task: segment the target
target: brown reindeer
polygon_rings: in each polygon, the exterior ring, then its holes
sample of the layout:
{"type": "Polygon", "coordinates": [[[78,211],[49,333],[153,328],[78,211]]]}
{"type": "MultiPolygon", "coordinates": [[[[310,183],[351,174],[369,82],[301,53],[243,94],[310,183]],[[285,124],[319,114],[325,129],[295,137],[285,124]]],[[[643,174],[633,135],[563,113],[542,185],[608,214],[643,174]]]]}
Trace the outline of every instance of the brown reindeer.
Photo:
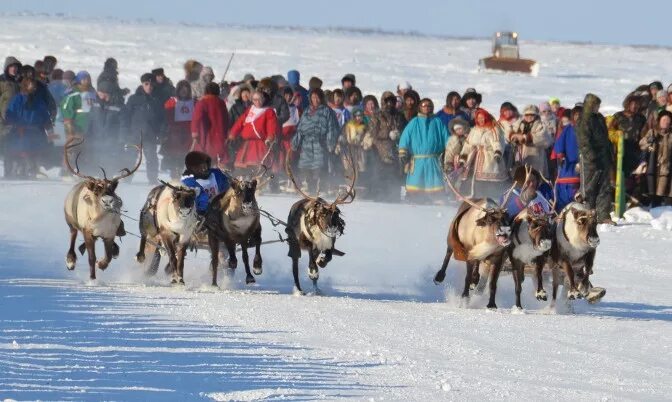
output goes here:
{"type": "Polygon", "coordinates": [[[352,203],[356,196],[355,187],[357,172],[354,164],[350,183],[346,191],[339,194],[334,202],[330,203],[317,196],[313,197],[305,193],[295,179],[291,169],[291,152],[287,154],[286,171],[289,178],[298,192],[302,195],[302,199],[293,204],[290,210],[285,231],[288,236],[289,251],[288,255],[292,260],[292,267],[294,282],[294,294],[303,295],[298,275],[298,262],[301,255],[301,249],[307,250],[309,257],[309,277],[312,281],[315,293],[320,293],[317,283],[319,276],[319,267],[325,268],[334,255],[341,256],[345,254],[335,249],[335,240],[344,233],[345,223],[337,206],[352,203]]]}
{"type": "MultiPolygon", "coordinates": [[[[555,207],[557,200],[556,189],[553,185],[554,198],[551,204],[546,203],[547,209],[543,207],[537,208],[530,207],[524,208],[512,221],[511,246],[507,248],[508,256],[511,262],[514,281],[516,300],[516,307],[522,308],[520,295],[522,290],[522,283],[524,279],[524,269],[526,265],[534,265],[537,287],[535,295],[538,300],[547,300],[547,295],[543,287],[543,268],[549,256],[555,236],[553,220],[555,213],[555,207]]],[[[532,191],[536,194],[537,185],[543,180],[549,183],[540,173],[528,166],[525,166],[525,178],[520,188],[521,194],[526,191],[532,191]]]]}
{"type": "Polygon", "coordinates": [[[114,242],[115,236],[122,236],[126,234],[120,217],[122,201],[115,193],[119,181],[133,174],[140,166],[142,159],[142,144],[135,146],[139,154],[137,162],[133,169],[123,169],[120,175],[108,179],[103,168],[103,180],[81,174],[76,159],[74,170],[69,160],[69,150],[82,144],[83,140],[77,142],[77,138],[72,138],[66,144],[64,148],[65,163],[72,174],[84,180],[75,185],[66,197],[64,207],[65,219],[70,231],[70,246],[66,256],[66,268],[73,271],[76,264],[75,242],[79,231],[84,237],[84,243],[79,249],[82,254],[87,250],[90,269],[90,279],[96,280],[95,268],[96,264],[101,271],[106,269],[112,258],[116,258],[119,253],[119,248],[114,242]],[[99,237],[103,240],[105,251],[105,258],[96,262],[95,243],[99,237]]]}
{"type": "Polygon", "coordinates": [[[253,262],[253,271],[255,275],[262,275],[262,258],[260,253],[262,228],[260,222],[260,215],[256,198],[259,176],[251,179],[247,178],[241,178],[231,179],[229,190],[216,196],[211,202],[206,218],[206,226],[208,230],[208,240],[211,256],[212,286],[217,286],[217,270],[219,263],[219,252],[220,242],[224,243],[228,251],[228,266],[232,274],[237,267],[237,260],[235,251],[236,245],[240,245],[242,249],[242,255],[246,273],[246,284],[251,284],[257,282],[250,271],[248,249],[250,247],[255,247],[255,254],[253,262]]]}
{"type": "Polygon", "coordinates": [[[463,200],[451,224],[448,236],[446,254],[442,266],[433,279],[436,284],[443,282],[451,256],[455,255],[455,259],[466,262],[467,269],[462,297],[468,299],[470,289],[474,289],[479,277],[478,271],[481,262],[489,262],[492,266],[489,279],[490,285],[490,296],[487,308],[497,308],[495,301],[497,282],[502,265],[506,247],[510,245],[510,236],[511,230],[507,213],[505,207],[513,187],[508,192],[502,204],[498,205],[491,199],[472,199],[464,197],[457,191],[449,179],[445,177],[447,184],[459,199],[463,200]]]}
{"type": "MultiPolygon", "coordinates": [[[[140,214],[139,222],[141,237],[139,250],[135,260],[141,263],[145,261],[145,249],[148,237],[154,243],[165,247],[169,258],[169,267],[172,274],[171,284],[184,284],[184,260],[187,247],[191,240],[198,223],[195,201],[196,193],[195,189],[180,185],[175,185],[162,181],[160,185],[153,188],[150,192],[140,214]]],[[[148,272],[154,274],[160,260],[160,256],[155,256],[150,269],[154,272],[148,272]]]]}
{"type": "Polygon", "coordinates": [[[568,299],[572,300],[585,297],[589,302],[596,302],[602,298],[607,291],[603,288],[593,288],[588,278],[593,274],[593,267],[596,249],[600,242],[597,230],[597,222],[595,210],[588,208],[584,203],[574,202],[566,206],[560,214],[555,232],[555,240],[551,254],[554,263],[553,270],[553,297],[552,304],[556,304],[557,292],[561,279],[560,267],[565,276],[565,284],[568,299]]]}

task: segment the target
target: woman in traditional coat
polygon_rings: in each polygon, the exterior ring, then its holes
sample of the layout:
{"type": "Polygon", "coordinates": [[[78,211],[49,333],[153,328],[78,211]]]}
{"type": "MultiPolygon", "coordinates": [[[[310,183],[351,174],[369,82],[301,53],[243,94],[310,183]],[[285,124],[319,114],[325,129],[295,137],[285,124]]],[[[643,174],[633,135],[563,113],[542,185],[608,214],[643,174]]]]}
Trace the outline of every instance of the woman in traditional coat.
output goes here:
{"type": "Polygon", "coordinates": [[[658,116],[658,121],[657,128],[650,130],[640,141],[640,147],[642,151],[648,152],[650,156],[647,170],[649,193],[651,200],[651,206],[654,207],[661,205],[672,205],[672,113],[663,110],[658,116]]]}
{"type": "Polygon", "coordinates": [[[441,156],[444,152],[449,135],[445,124],[439,118],[432,116],[434,105],[430,99],[424,98],[420,102],[418,115],[407,124],[401,136],[399,146],[399,156],[401,164],[405,166],[405,170],[407,174],[406,181],[407,197],[420,201],[429,200],[428,195],[444,192],[444,182],[442,172],[441,156]]]}
{"type": "Polygon", "coordinates": [[[505,145],[504,135],[500,126],[496,124],[492,115],[482,108],[475,110],[475,126],[471,128],[464,145],[460,157],[460,164],[467,166],[474,182],[474,195],[481,197],[498,197],[506,186],[509,177],[505,163],[502,156],[505,145]]]}
{"type": "Polygon", "coordinates": [[[564,127],[554,146],[554,151],[558,164],[558,176],[556,180],[556,187],[557,197],[556,210],[561,211],[565,206],[574,201],[575,196],[580,187],[579,160],[579,151],[575,128],[575,124],[582,112],[582,107],[575,107],[572,111],[572,122],[564,127]]]}
{"type": "Polygon", "coordinates": [[[245,172],[252,170],[256,170],[261,163],[265,163],[264,159],[276,137],[278,129],[278,125],[275,110],[269,105],[270,99],[262,92],[257,90],[252,95],[252,105],[239,118],[233,126],[230,133],[230,140],[236,142],[240,142],[234,164],[235,169],[245,172]]]}
{"type": "Polygon", "coordinates": [[[228,129],[228,113],[225,102],[219,97],[220,93],[220,88],[218,84],[211,82],[205,87],[205,95],[197,101],[194,107],[191,124],[192,137],[196,142],[191,150],[199,150],[208,154],[220,166],[225,166],[228,162],[228,154],[226,146],[227,133],[228,129]]]}
{"type": "Polygon", "coordinates": [[[525,165],[529,165],[541,174],[544,178],[549,178],[548,159],[549,158],[548,149],[553,145],[554,137],[554,131],[549,131],[540,119],[539,110],[535,105],[527,105],[523,111],[523,117],[513,124],[507,139],[513,148],[514,158],[514,166],[525,165]]]}
{"type": "Polygon", "coordinates": [[[162,147],[162,170],[170,170],[171,178],[175,179],[179,178],[184,165],[183,160],[185,155],[190,149],[192,140],[190,135],[191,131],[191,125],[195,104],[191,91],[191,87],[188,81],[184,80],[177,83],[176,92],[176,96],[172,96],[165,102],[164,107],[166,114],[166,142],[162,147]]]}

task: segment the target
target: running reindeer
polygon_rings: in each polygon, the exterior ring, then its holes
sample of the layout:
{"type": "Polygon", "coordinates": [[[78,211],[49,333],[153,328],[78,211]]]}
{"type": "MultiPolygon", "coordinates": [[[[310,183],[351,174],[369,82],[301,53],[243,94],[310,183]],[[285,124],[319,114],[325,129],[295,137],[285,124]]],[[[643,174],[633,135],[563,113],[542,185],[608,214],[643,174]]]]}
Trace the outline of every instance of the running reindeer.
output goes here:
{"type": "MultiPolygon", "coordinates": [[[[516,307],[522,309],[521,300],[522,283],[524,279],[524,268],[528,265],[534,265],[537,284],[535,295],[538,300],[547,300],[547,294],[543,287],[543,278],[542,274],[545,263],[548,259],[555,236],[553,219],[555,215],[555,207],[557,200],[556,189],[553,185],[554,200],[550,205],[536,190],[542,179],[550,184],[540,173],[528,166],[525,166],[525,176],[520,187],[519,197],[531,200],[515,217],[512,223],[511,246],[507,248],[508,256],[512,265],[512,274],[514,281],[516,301],[516,307]]],[[[513,177],[517,185],[521,182],[520,178],[513,177]]],[[[522,165],[519,170],[522,172],[522,165]]]]}
{"type": "Polygon", "coordinates": [[[196,196],[196,190],[182,185],[175,185],[162,181],[160,185],[153,188],[150,192],[140,214],[139,224],[141,236],[139,250],[136,256],[136,261],[143,263],[145,259],[145,249],[148,238],[155,248],[153,257],[148,274],[155,274],[160,260],[159,247],[164,247],[169,257],[169,270],[172,274],[172,284],[184,284],[184,260],[187,248],[197,227],[196,196]]]}
{"type": "Polygon", "coordinates": [[[217,270],[219,263],[219,252],[220,242],[224,243],[228,252],[228,266],[232,274],[237,267],[236,245],[240,245],[242,249],[242,256],[246,274],[246,284],[251,284],[256,282],[255,278],[250,271],[248,249],[255,246],[255,254],[253,262],[253,273],[258,276],[262,274],[262,258],[260,253],[262,228],[260,222],[260,214],[256,198],[256,192],[258,188],[262,188],[272,177],[263,182],[262,181],[268,170],[266,166],[261,164],[252,178],[246,177],[230,178],[230,189],[216,196],[211,202],[205,220],[205,226],[208,232],[208,242],[211,253],[212,286],[217,286],[217,270]]]}
{"type": "Polygon", "coordinates": [[[298,275],[298,264],[302,249],[307,250],[309,257],[309,277],[312,281],[315,293],[320,293],[317,283],[319,276],[319,268],[325,268],[334,255],[341,256],[346,255],[335,248],[336,239],[344,233],[345,224],[338,206],[352,203],[356,197],[355,186],[357,175],[356,164],[352,163],[353,169],[350,183],[345,193],[341,192],[332,204],[317,196],[313,197],[305,193],[295,179],[291,167],[291,151],[287,154],[286,171],[289,178],[298,192],[302,195],[302,199],[293,204],[290,210],[285,231],[288,236],[289,251],[288,255],[292,260],[292,267],[294,282],[294,294],[303,295],[298,275]]]}
{"type": "Polygon", "coordinates": [[[103,179],[81,174],[77,162],[79,153],[75,160],[75,168],[72,167],[69,158],[69,151],[82,144],[84,140],[78,141],[73,137],[66,144],[64,148],[64,156],[65,164],[72,174],[82,179],[80,183],[76,184],[66,196],[64,207],[65,219],[70,231],[70,246],[65,259],[67,270],[74,270],[77,258],[75,251],[75,244],[78,232],[82,233],[85,242],[78,248],[81,254],[87,251],[90,269],[90,279],[95,280],[96,276],[95,267],[105,270],[113,258],[119,256],[119,248],[114,241],[114,237],[125,235],[121,214],[122,201],[115,191],[120,180],[130,176],[139,168],[142,160],[142,143],[134,146],[138,153],[137,164],[131,169],[124,168],[118,176],[108,179],[102,167],[103,179]],[[99,237],[103,240],[105,252],[105,258],[96,262],[95,243],[99,237]]]}
{"type": "Polygon", "coordinates": [[[554,264],[553,269],[553,294],[552,305],[556,303],[558,289],[561,279],[560,268],[564,273],[568,299],[572,300],[585,297],[588,302],[594,303],[600,300],[606,293],[606,289],[599,287],[593,287],[589,279],[593,272],[593,266],[597,247],[600,242],[597,230],[596,210],[588,208],[585,204],[578,202],[572,202],[561,211],[555,231],[555,242],[551,253],[554,264]]]}
{"type": "Polygon", "coordinates": [[[500,206],[491,199],[472,199],[461,195],[455,188],[449,178],[445,177],[447,184],[459,199],[463,200],[450,226],[447,241],[447,250],[442,266],[433,279],[436,284],[443,282],[450,259],[453,254],[457,260],[466,262],[467,269],[462,297],[468,299],[470,289],[474,289],[480,278],[479,269],[482,262],[489,262],[492,266],[490,273],[490,296],[487,308],[497,308],[495,301],[496,290],[498,277],[501,270],[506,249],[511,244],[510,237],[511,230],[507,212],[504,206],[508,201],[513,187],[507,192],[504,200],[500,206]]]}

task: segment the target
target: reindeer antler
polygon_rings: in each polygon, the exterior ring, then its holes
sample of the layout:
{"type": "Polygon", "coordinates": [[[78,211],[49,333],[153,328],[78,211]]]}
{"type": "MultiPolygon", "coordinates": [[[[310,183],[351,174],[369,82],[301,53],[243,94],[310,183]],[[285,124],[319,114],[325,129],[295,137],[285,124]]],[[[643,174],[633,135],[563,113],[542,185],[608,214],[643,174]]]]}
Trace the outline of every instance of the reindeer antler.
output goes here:
{"type": "Polygon", "coordinates": [[[540,172],[540,175],[543,181],[547,183],[552,188],[553,196],[553,200],[551,204],[550,203],[551,213],[558,215],[555,209],[556,208],[557,200],[557,180],[553,183],[545,177],[540,172]]]}
{"type": "Polygon", "coordinates": [[[143,148],[142,137],[140,143],[140,145],[134,145],[129,146],[135,148],[138,152],[139,156],[136,164],[133,169],[123,168],[120,172],[121,174],[112,178],[111,181],[118,181],[127,177],[131,176],[134,172],[138,170],[142,161],[143,148]]]}
{"type": "Polygon", "coordinates": [[[287,153],[285,166],[286,172],[290,180],[296,189],[304,198],[312,201],[316,201],[319,197],[312,197],[304,192],[301,188],[297,183],[294,177],[291,167],[291,156],[293,152],[290,147],[289,153],[287,153]]]}
{"type": "Polygon", "coordinates": [[[445,180],[448,186],[453,192],[459,200],[461,200],[465,202],[471,206],[482,211],[486,211],[486,209],[471,200],[471,198],[466,197],[459,193],[459,192],[454,186],[450,179],[447,175],[446,173],[443,173],[444,180],[445,180]]]}
{"type": "Polygon", "coordinates": [[[81,174],[78,164],[79,153],[77,154],[75,162],[75,168],[72,167],[69,160],[68,151],[71,149],[76,147],[80,145],[85,141],[82,137],[81,141],[77,142],[78,137],[74,137],[69,139],[65,145],[64,150],[64,160],[67,167],[72,174],[85,180],[95,180],[95,178],[91,176],[88,176],[81,174]]]}
{"type": "Polygon", "coordinates": [[[352,168],[351,182],[349,187],[346,191],[344,195],[338,195],[336,199],[332,204],[332,207],[339,205],[349,204],[353,202],[356,196],[355,184],[357,179],[357,168],[354,162],[354,159],[352,154],[352,150],[348,146],[348,157],[350,164],[352,168]]]}
{"type": "MultiPolygon", "coordinates": [[[[501,204],[500,203],[500,208],[506,208],[506,206],[511,195],[516,186],[516,183],[514,182],[507,192],[506,191],[505,196],[501,204]]],[[[532,171],[532,167],[526,164],[525,169],[526,173],[524,182],[521,186],[521,193],[524,188],[525,188],[527,183],[528,183],[531,176],[532,171]]]]}

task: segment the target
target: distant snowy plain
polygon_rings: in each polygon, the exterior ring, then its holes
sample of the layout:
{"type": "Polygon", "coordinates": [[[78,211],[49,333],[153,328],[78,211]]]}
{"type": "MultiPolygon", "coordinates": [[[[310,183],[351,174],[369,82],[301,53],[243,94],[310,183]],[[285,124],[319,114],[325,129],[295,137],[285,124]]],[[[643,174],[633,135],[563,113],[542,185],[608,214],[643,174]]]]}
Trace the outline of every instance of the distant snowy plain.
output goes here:
{"type": "MultiPolygon", "coordinates": [[[[607,296],[596,306],[580,301],[553,309],[534,299],[530,277],[524,283],[523,313],[513,309],[512,276],[501,276],[496,311],[485,310],[486,298],[477,295],[466,305],[457,297],[464,272],[463,263],[451,263],[446,286],[434,286],[431,278],[443,259],[446,231],[457,205],[425,206],[377,204],[360,200],[343,208],[348,225],[338,245],[345,253],[321,272],[320,284],[325,296],[293,297],[290,262],[285,244],[263,246],[264,272],[254,287],[245,287],[241,271],[231,280],[220,274],[220,289],[210,288],[207,251],[187,256],[186,289],[170,287],[164,274],[148,280],[133,260],[138,239],[125,236],[120,257],[91,284],[85,258],[80,257],[76,271],[67,273],[64,264],[68,232],[62,216],[62,202],[72,182],[0,182],[0,341],[0,399],[31,400],[301,400],[353,398],[359,400],[669,400],[672,390],[672,298],[669,291],[672,236],[668,210],[653,215],[634,210],[619,227],[601,229],[593,284],[607,288],[607,296]]],[[[249,71],[258,76],[299,68],[305,80],[318,74],[329,88],[337,85],[343,73],[354,72],[365,93],[379,94],[404,79],[440,105],[448,90],[476,87],[494,112],[505,99],[522,106],[556,96],[571,105],[591,90],[602,97],[606,111],[616,111],[624,94],[638,84],[672,77],[672,65],[648,61],[669,59],[672,50],[524,42],[521,53],[540,62],[539,77],[477,72],[477,60],[489,51],[488,41],[204,27],[8,16],[0,17],[0,53],[32,62],[46,54],[56,54],[63,69],[87,69],[96,77],[106,56],[119,59],[122,84],[134,90],[140,74],[160,65],[177,82],[184,59],[194,58],[214,67],[218,80],[232,50],[237,50],[228,78],[236,79],[249,71]]],[[[141,173],[131,183],[121,183],[118,191],[129,214],[135,217],[150,187],[141,173]]],[[[283,219],[296,197],[259,197],[260,206],[283,219]]],[[[264,220],[264,240],[278,237],[264,220]]],[[[301,280],[310,289],[303,258],[301,280]]],[[[126,220],[127,229],[138,232],[133,221],[126,220]]]]}

